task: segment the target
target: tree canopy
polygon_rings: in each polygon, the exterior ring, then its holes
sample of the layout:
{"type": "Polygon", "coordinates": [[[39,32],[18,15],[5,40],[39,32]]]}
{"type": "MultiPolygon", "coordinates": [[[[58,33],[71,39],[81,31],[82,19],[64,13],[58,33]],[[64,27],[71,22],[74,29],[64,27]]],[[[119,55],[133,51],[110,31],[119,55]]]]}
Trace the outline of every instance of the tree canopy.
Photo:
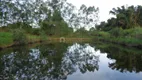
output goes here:
{"type": "Polygon", "coordinates": [[[98,10],[100,9],[93,7],[95,6],[89,7],[84,6],[86,5],[82,5],[79,10],[77,9],[76,8],[73,4],[69,3],[65,0],[1,0],[0,7],[0,26],[7,26],[9,24],[20,23],[19,26],[21,28],[23,28],[25,23],[33,27],[41,27],[40,23],[44,21],[52,22],[57,21],[63,21],[69,25],[67,26],[74,27],[90,27],[94,26],[94,25],[98,20],[98,10]]]}
{"type": "Polygon", "coordinates": [[[113,28],[118,27],[123,29],[127,29],[137,27],[141,27],[142,25],[142,6],[138,5],[139,6],[131,6],[127,7],[123,6],[115,8],[113,8],[110,12],[110,14],[112,14],[116,16],[116,18],[112,18],[107,20],[107,23],[103,22],[99,25],[98,24],[97,28],[102,28],[104,30],[109,30],[113,28]]]}

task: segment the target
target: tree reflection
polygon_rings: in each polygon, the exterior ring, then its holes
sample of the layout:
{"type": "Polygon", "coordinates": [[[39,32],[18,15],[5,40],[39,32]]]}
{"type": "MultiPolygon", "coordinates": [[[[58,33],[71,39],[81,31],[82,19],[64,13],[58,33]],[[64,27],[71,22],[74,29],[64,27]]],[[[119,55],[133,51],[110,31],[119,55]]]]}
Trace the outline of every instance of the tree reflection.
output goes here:
{"type": "Polygon", "coordinates": [[[66,64],[66,66],[70,66],[74,69],[78,69],[79,68],[82,73],[85,73],[87,71],[91,71],[98,70],[99,66],[98,67],[99,56],[97,56],[92,52],[93,51],[89,49],[92,48],[92,47],[87,44],[82,46],[83,45],[78,44],[74,44],[74,45],[68,48],[67,53],[66,53],[64,58],[63,59],[63,64],[66,64]]]}
{"type": "Polygon", "coordinates": [[[141,65],[142,61],[142,54],[130,53],[117,53],[113,54],[115,53],[111,53],[107,56],[116,60],[116,62],[112,63],[109,64],[109,67],[113,69],[119,70],[121,72],[127,72],[125,71],[133,72],[133,71],[137,72],[141,72],[142,70],[142,63],[141,65]]]}
{"type": "Polygon", "coordinates": [[[141,50],[133,48],[118,46],[120,45],[106,44],[100,44],[95,46],[97,47],[97,48],[101,50],[101,52],[105,52],[107,53],[107,57],[111,59],[115,59],[115,62],[111,63],[109,63],[109,67],[114,70],[115,69],[120,71],[121,72],[127,72],[127,71],[131,72],[135,71],[136,72],[141,72],[142,70],[142,56],[141,52],[142,54],[141,50]]]}
{"type": "Polygon", "coordinates": [[[12,52],[9,53],[11,54],[6,54],[1,57],[0,66],[0,77],[1,79],[20,80],[65,80],[69,74],[72,74],[78,70],[80,70],[80,72],[84,73],[87,71],[93,71],[98,70],[98,65],[99,57],[95,55],[93,51],[89,50],[90,48],[93,49],[92,47],[87,44],[85,45],[75,44],[71,46],[68,45],[68,44],[62,43],[64,44],[49,44],[38,46],[37,48],[29,49],[26,47],[19,48],[15,49],[15,47],[12,52]]]}

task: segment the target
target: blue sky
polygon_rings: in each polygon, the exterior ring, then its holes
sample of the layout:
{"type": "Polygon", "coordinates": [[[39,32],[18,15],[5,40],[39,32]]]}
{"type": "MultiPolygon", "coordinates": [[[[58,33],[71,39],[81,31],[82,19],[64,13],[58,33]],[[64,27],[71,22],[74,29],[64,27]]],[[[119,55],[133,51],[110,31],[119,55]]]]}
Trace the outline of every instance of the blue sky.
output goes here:
{"type": "Polygon", "coordinates": [[[84,4],[88,6],[93,6],[91,5],[98,7],[99,7],[100,10],[99,13],[100,11],[99,15],[100,19],[98,20],[103,21],[107,21],[108,18],[112,17],[112,15],[109,15],[109,11],[113,8],[119,7],[123,5],[126,5],[124,6],[129,5],[127,6],[136,5],[142,5],[142,0],[66,0],[69,2],[75,5],[75,7],[76,5],[78,9],[80,5],[81,7],[81,4],[84,4]]]}

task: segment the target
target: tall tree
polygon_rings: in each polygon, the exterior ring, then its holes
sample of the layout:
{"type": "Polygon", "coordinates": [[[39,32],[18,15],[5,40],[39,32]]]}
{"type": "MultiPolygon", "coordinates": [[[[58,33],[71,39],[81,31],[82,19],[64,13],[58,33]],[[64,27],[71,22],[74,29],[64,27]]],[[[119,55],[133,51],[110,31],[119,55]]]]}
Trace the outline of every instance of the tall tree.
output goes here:
{"type": "Polygon", "coordinates": [[[124,29],[136,27],[142,25],[140,23],[141,19],[140,19],[142,15],[141,16],[142,11],[142,7],[140,6],[131,6],[127,7],[121,6],[122,7],[114,8],[110,11],[111,14],[116,15],[117,22],[117,26],[119,26],[123,28],[124,29]]]}
{"type": "Polygon", "coordinates": [[[81,9],[75,9],[71,16],[69,20],[69,22],[71,25],[72,26],[76,28],[80,28],[83,27],[88,28],[95,27],[95,26],[97,23],[99,19],[98,17],[99,9],[100,8],[96,8],[93,6],[87,7],[87,6],[83,4],[80,8],[81,9]]]}

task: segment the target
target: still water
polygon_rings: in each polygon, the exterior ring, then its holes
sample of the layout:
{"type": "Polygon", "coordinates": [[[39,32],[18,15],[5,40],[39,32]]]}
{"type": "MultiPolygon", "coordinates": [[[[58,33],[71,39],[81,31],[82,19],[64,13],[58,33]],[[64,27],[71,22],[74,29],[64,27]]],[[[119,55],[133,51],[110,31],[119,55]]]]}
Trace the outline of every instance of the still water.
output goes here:
{"type": "Polygon", "coordinates": [[[132,48],[122,47],[117,45],[107,44],[100,44],[80,43],[82,44],[76,43],[71,44],[63,43],[48,43],[46,44],[40,44],[28,46],[20,46],[12,48],[7,49],[0,51],[0,80],[142,80],[142,50],[140,50],[132,48]]]}

